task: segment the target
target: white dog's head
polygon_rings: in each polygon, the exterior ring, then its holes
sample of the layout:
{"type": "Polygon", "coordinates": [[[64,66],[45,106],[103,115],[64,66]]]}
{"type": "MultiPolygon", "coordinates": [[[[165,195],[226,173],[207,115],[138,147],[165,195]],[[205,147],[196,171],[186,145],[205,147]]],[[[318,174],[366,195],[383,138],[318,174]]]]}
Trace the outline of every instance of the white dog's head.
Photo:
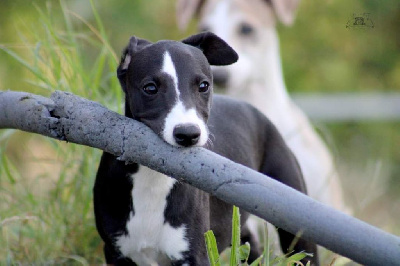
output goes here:
{"type": "Polygon", "coordinates": [[[247,88],[250,82],[257,82],[266,78],[265,75],[267,56],[280,56],[278,55],[269,55],[272,50],[279,51],[277,37],[275,29],[277,20],[289,26],[293,21],[299,0],[179,0],[177,7],[178,24],[181,28],[185,28],[187,24],[196,13],[199,17],[199,31],[212,31],[219,36],[232,46],[239,55],[239,60],[236,64],[223,68],[217,67],[213,67],[214,82],[222,87],[229,88],[233,93],[247,88]]]}

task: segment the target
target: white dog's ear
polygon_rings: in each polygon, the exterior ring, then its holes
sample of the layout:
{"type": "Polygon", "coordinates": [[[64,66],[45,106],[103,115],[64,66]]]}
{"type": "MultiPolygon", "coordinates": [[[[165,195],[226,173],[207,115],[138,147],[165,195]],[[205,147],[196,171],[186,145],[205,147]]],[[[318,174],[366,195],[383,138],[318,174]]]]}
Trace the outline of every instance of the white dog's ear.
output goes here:
{"type": "Polygon", "coordinates": [[[296,14],[297,8],[300,1],[301,0],[270,0],[274,11],[279,21],[286,25],[292,25],[294,21],[296,14]]]}
{"type": "Polygon", "coordinates": [[[186,29],[191,19],[198,14],[200,10],[205,2],[205,0],[178,0],[176,4],[176,18],[179,29],[182,31],[186,29]]]}
{"type": "Polygon", "coordinates": [[[136,53],[152,43],[146,40],[138,38],[134,36],[132,36],[128,44],[124,50],[122,54],[119,66],[117,70],[117,76],[120,82],[122,88],[125,93],[126,91],[126,85],[125,83],[126,73],[133,56],[136,53]]]}
{"type": "Polygon", "coordinates": [[[231,47],[224,41],[216,35],[210,32],[203,32],[189,37],[181,41],[184,43],[198,48],[203,52],[203,53],[207,59],[210,65],[229,65],[235,63],[238,59],[238,55],[232,47],[231,47]]]}

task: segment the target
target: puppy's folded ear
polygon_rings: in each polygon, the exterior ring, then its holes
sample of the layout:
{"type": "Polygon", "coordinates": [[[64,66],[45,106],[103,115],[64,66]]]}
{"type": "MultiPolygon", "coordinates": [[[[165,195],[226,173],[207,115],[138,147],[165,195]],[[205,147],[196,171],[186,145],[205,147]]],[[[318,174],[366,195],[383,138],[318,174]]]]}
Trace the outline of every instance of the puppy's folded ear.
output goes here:
{"type": "Polygon", "coordinates": [[[122,88],[125,93],[126,91],[126,86],[125,82],[126,78],[126,73],[130,63],[135,54],[144,48],[152,43],[146,40],[138,38],[134,36],[132,36],[128,44],[124,50],[122,54],[120,63],[117,70],[117,76],[120,82],[122,88]]]}
{"type": "Polygon", "coordinates": [[[238,54],[224,41],[216,35],[210,32],[203,32],[189,37],[181,41],[184,43],[198,48],[203,51],[203,53],[207,59],[210,65],[229,65],[235,63],[238,59],[238,54]]]}

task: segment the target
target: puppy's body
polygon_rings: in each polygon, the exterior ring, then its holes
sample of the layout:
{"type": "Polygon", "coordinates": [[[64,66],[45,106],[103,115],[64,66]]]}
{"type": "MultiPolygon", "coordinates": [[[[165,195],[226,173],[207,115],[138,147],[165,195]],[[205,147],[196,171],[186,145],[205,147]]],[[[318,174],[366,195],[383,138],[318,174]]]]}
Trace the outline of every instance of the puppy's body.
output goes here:
{"type": "MultiPolygon", "coordinates": [[[[238,163],[245,165],[305,193],[306,191],[300,170],[294,157],[271,122],[256,109],[247,104],[220,96],[212,96],[212,77],[209,64],[229,64],[237,60],[236,54],[227,44],[213,34],[205,33],[190,37],[182,42],[164,41],[153,44],[133,37],[125,52],[118,70],[118,75],[126,95],[126,116],[143,122],[167,142],[175,146],[203,146],[238,163]]],[[[230,244],[232,206],[204,192],[140,165],[134,164],[126,165],[110,154],[104,153],[99,168],[94,190],[94,202],[97,228],[105,243],[105,252],[107,263],[116,264],[134,262],[139,265],[208,265],[204,238],[204,233],[211,228],[216,236],[219,250],[223,251],[230,244]]],[[[245,224],[247,214],[242,212],[242,237],[252,244],[251,261],[259,255],[256,243],[245,224]]],[[[300,239],[295,246],[295,251],[316,252],[315,246],[300,239]]],[[[294,238],[292,234],[280,230],[282,247],[286,252],[294,238]]]]}

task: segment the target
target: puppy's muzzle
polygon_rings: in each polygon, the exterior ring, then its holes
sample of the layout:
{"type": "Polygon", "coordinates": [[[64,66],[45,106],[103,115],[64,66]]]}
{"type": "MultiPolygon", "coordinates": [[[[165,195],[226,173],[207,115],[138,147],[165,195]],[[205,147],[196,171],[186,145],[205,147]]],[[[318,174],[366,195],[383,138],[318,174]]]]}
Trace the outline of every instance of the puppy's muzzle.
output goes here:
{"type": "Polygon", "coordinates": [[[182,124],[176,126],[173,131],[173,135],[176,142],[179,145],[186,147],[192,146],[197,144],[200,138],[201,132],[200,127],[196,125],[192,124],[182,124]]]}

